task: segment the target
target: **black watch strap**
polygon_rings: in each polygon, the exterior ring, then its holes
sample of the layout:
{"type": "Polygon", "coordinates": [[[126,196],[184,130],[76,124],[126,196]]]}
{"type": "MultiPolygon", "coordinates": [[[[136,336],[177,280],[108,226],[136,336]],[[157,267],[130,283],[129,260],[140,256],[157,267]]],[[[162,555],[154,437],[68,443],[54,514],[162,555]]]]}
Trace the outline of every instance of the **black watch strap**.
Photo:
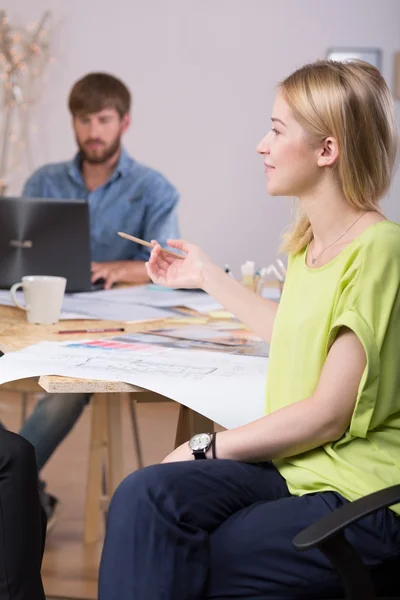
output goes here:
{"type": "Polygon", "coordinates": [[[218,458],[216,456],[216,438],[217,432],[214,432],[212,435],[212,441],[211,445],[212,453],[212,458],[214,459],[218,458]]]}
{"type": "Polygon", "coordinates": [[[196,450],[198,451],[193,451],[194,458],[197,460],[198,459],[206,459],[206,452],[203,450],[196,450]]]}

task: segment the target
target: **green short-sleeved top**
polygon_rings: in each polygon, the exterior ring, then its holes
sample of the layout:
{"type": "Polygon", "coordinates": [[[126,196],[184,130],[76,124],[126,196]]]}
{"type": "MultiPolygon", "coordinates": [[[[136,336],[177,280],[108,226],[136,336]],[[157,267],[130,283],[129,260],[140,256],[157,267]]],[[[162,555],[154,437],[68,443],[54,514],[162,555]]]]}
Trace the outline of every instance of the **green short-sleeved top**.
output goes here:
{"type": "MultiPolygon", "coordinates": [[[[316,388],[327,353],[341,327],[351,328],[359,338],[366,352],[367,363],[359,388],[356,404],[349,428],[340,440],[296,456],[274,461],[293,495],[297,495],[332,490],[351,500],[400,482],[400,225],[387,221],[382,221],[369,227],[328,264],[315,270],[306,266],[306,250],[289,258],[287,279],[276,318],[272,337],[267,382],[267,413],[311,396],[316,388]]],[[[392,508],[400,515],[400,504],[392,508]]]]}

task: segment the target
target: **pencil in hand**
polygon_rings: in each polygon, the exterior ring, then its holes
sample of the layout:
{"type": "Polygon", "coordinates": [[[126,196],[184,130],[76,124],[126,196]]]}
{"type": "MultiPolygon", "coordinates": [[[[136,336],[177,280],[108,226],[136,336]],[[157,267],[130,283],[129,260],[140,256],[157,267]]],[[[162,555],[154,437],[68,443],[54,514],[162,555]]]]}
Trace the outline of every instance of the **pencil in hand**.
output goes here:
{"type": "MultiPolygon", "coordinates": [[[[155,244],[145,241],[123,232],[118,232],[119,236],[129,240],[150,248],[154,248],[155,244]]],[[[160,247],[162,252],[163,252],[170,255],[175,257],[176,258],[184,259],[186,257],[185,256],[171,250],[160,247]]]]}

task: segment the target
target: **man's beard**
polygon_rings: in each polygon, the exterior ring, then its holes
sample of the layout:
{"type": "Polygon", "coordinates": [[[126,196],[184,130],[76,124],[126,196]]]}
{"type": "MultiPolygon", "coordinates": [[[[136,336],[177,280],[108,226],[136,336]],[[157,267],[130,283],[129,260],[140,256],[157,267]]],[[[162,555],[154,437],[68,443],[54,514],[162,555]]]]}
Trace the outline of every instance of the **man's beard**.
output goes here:
{"type": "Polygon", "coordinates": [[[120,150],[121,146],[121,135],[118,135],[110,145],[108,146],[99,147],[93,150],[88,149],[85,145],[87,142],[83,145],[77,138],[76,140],[83,159],[85,161],[93,165],[99,165],[107,162],[111,158],[120,150]]]}

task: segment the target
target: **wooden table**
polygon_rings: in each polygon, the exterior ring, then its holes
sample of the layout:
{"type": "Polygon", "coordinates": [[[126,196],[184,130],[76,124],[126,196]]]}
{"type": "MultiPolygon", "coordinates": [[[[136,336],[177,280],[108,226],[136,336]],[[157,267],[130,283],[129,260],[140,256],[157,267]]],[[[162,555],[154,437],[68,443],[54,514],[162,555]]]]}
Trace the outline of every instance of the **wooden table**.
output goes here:
{"type": "MultiPolygon", "coordinates": [[[[124,394],[137,394],[137,400],[149,402],[172,401],[166,397],[126,383],[62,377],[56,376],[40,376],[40,377],[3,384],[0,389],[21,393],[34,393],[46,391],[52,393],[93,393],[92,427],[86,496],[84,538],[87,543],[95,542],[99,536],[101,521],[101,503],[102,473],[105,447],[107,450],[107,493],[110,498],[122,479],[123,473],[123,462],[121,438],[121,402],[124,394]]],[[[5,353],[18,350],[42,341],[61,341],[67,338],[57,333],[58,329],[88,329],[92,327],[124,327],[126,333],[148,330],[157,325],[161,326],[165,324],[165,320],[129,324],[119,321],[95,321],[91,320],[67,321],[53,325],[44,326],[29,324],[24,313],[20,309],[0,305],[0,351],[5,353]]],[[[213,431],[214,424],[209,419],[186,407],[180,405],[175,444],[175,447],[187,440],[196,432],[213,431]]],[[[99,334],[84,334],[85,339],[98,339],[99,334]]],[[[101,337],[113,337],[116,333],[102,333],[101,337]]]]}

